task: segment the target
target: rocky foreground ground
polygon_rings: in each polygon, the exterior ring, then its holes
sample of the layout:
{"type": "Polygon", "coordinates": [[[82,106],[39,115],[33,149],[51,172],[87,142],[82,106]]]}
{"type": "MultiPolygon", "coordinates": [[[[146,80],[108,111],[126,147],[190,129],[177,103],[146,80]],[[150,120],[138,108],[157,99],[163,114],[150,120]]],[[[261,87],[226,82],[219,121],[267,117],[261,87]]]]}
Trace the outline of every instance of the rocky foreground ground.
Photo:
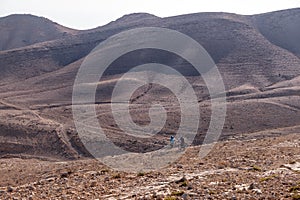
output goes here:
{"type": "Polygon", "coordinates": [[[150,172],[129,173],[114,171],[94,160],[90,159],[74,161],[56,161],[14,158],[4,158],[0,160],[0,199],[169,199],[232,199],[300,199],[300,134],[291,134],[289,135],[252,140],[236,140],[220,142],[216,144],[213,151],[203,159],[198,158],[199,147],[190,147],[181,159],[160,171],[150,172]]]}

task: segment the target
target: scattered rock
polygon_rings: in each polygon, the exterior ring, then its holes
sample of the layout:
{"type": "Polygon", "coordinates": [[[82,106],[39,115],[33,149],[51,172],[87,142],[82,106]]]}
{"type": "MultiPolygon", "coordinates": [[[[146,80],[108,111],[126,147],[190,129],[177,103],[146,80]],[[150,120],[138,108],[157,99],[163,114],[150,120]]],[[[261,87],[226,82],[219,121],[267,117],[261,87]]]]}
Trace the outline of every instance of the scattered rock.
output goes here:
{"type": "Polygon", "coordinates": [[[91,181],[90,186],[91,187],[95,187],[97,185],[97,181],[91,181]]]}
{"type": "Polygon", "coordinates": [[[187,190],[192,190],[193,188],[194,187],[190,184],[188,184],[187,190]]]}
{"type": "Polygon", "coordinates": [[[35,190],[36,188],[34,186],[30,185],[26,187],[28,188],[27,189],[31,190],[35,190]]]}
{"type": "Polygon", "coordinates": [[[14,189],[12,187],[8,186],[7,188],[7,192],[10,192],[8,193],[13,192],[14,189]]]}
{"type": "Polygon", "coordinates": [[[246,191],[249,187],[250,186],[246,184],[242,184],[240,185],[235,185],[235,187],[234,188],[239,191],[246,191]]]}
{"type": "Polygon", "coordinates": [[[70,171],[66,172],[64,172],[59,176],[62,178],[66,178],[70,176],[71,173],[72,175],[72,172],[70,171]]]}
{"type": "Polygon", "coordinates": [[[237,197],[233,196],[232,198],[231,196],[231,200],[237,200],[237,197]]]}
{"type": "Polygon", "coordinates": [[[187,181],[186,177],[184,176],[180,179],[175,181],[176,184],[182,183],[187,181]]]}
{"type": "Polygon", "coordinates": [[[55,181],[55,178],[53,177],[51,178],[47,178],[46,180],[47,182],[51,182],[55,181]]]}
{"type": "Polygon", "coordinates": [[[300,163],[299,162],[295,162],[291,164],[285,164],[280,167],[283,167],[293,171],[299,171],[300,173],[300,163]]]}
{"type": "MultiPolygon", "coordinates": [[[[105,175],[100,173],[102,166],[84,163],[80,164],[79,161],[70,162],[67,168],[73,171],[72,175],[69,176],[65,166],[59,166],[45,172],[29,174],[36,179],[27,179],[27,182],[20,180],[18,186],[7,183],[0,188],[0,199],[11,199],[17,196],[20,200],[31,199],[96,199],[156,199],[230,199],[234,200],[239,199],[282,199],[286,197],[291,200],[300,190],[298,173],[286,168],[288,167],[280,168],[277,167],[289,161],[289,165],[293,165],[300,160],[292,154],[300,155],[300,150],[295,152],[294,149],[287,153],[279,151],[274,154],[274,157],[269,156],[274,153],[267,153],[271,150],[267,148],[260,148],[265,156],[257,157],[257,152],[248,147],[247,154],[233,155],[232,158],[227,158],[231,150],[227,154],[215,153],[218,157],[212,156],[207,158],[202,166],[199,167],[198,161],[185,160],[188,156],[184,157],[173,166],[164,168],[159,172],[148,172],[144,176],[139,176],[135,173],[123,172],[125,173],[112,170],[107,171],[105,175]],[[232,168],[221,169],[217,169],[217,163],[227,159],[232,161],[232,168]],[[253,166],[252,158],[258,159],[254,162],[259,165],[264,171],[245,170],[246,167],[253,166]],[[113,178],[118,173],[120,173],[121,178],[113,178]],[[182,170],[178,170],[177,165],[182,165],[182,170]],[[272,162],[265,162],[266,158],[272,160],[272,162]],[[5,186],[9,186],[14,189],[9,189],[5,186]]],[[[232,146],[228,144],[228,149],[232,146]]],[[[277,149],[271,149],[273,152],[277,149]]]]}
{"type": "Polygon", "coordinates": [[[256,189],[251,190],[257,194],[262,194],[262,191],[260,189],[254,188],[256,189]]]}
{"type": "Polygon", "coordinates": [[[182,169],[183,167],[183,166],[178,164],[177,167],[178,169],[182,169]]]}
{"type": "Polygon", "coordinates": [[[253,183],[252,182],[248,188],[250,190],[251,190],[255,189],[255,184],[253,183]]]}
{"type": "Polygon", "coordinates": [[[181,197],[185,200],[189,199],[188,198],[188,195],[187,194],[183,194],[181,197]]]}

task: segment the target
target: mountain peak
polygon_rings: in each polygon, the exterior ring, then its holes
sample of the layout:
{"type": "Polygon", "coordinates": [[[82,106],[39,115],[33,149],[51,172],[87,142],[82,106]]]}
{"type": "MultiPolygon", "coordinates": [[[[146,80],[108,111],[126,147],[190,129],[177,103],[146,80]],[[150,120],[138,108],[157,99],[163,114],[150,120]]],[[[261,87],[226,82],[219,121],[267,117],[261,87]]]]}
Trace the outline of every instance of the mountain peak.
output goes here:
{"type": "Polygon", "coordinates": [[[44,17],[40,17],[29,14],[14,14],[4,17],[0,18],[0,51],[23,47],[26,46],[41,42],[48,41],[60,38],[64,36],[72,34],[76,32],[76,30],[70,29],[60,25],[44,17]]]}
{"type": "Polygon", "coordinates": [[[133,13],[131,14],[127,14],[116,20],[117,22],[122,21],[122,22],[139,20],[144,19],[158,18],[157,16],[147,13],[133,13]]]}
{"type": "Polygon", "coordinates": [[[3,21],[11,22],[12,21],[38,21],[50,23],[56,24],[58,24],[44,17],[37,16],[30,14],[12,14],[4,17],[0,17],[0,20],[3,21]]]}

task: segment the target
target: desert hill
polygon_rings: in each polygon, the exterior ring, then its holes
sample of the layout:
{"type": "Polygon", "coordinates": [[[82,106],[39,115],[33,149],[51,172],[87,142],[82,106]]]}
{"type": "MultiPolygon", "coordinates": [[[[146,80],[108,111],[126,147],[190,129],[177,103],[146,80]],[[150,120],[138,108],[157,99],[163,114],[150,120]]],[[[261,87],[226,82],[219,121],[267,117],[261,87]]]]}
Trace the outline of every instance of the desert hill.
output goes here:
{"type": "MultiPolygon", "coordinates": [[[[221,139],[244,138],[253,138],[284,134],[299,130],[300,120],[299,116],[300,112],[299,96],[300,58],[299,34],[300,8],[250,16],[245,16],[227,13],[200,13],[162,18],[144,13],[138,13],[127,15],[104,26],[89,30],[81,31],[68,29],[43,18],[32,16],[11,16],[0,18],[1,33],[0,70],[0,134],[2,141],[0,155],[22,155],[38,157],[75,158],[88,155],[79,140],[72,119],[71,101],[73,83],[78,69],[86,56],[98,44],[107,38],[119,32],[137,27],[165,27],[185,33],[200,43],[209,53],[217,65],[224,80],[228,102],[228,112],[221,139]]],[[[128,137],[117,128],[110,113],[110,99],[112,90],[119,77],[130,68],[139,64],[150,62],[157,62],[172,66],[186,77],[193,86],[200,103],[201,123],[194,144],[200,144],[210,122],[210,103],[205,85],[200,75],[195,72],[189,63],[177,56],[164,51],[150,50],[141,50],[126,54],[114,62],[107,72],[103,83],[99,84],[96,97],[99,119],[114,142],[125,148],[137,151],[146,151],[160,147],[168,141],[169,134],[175,131],[178,125],[178,107],[172,107],[173,95],[157,86],[143,87],[133,98],[133,119],[140,124],[146,124],[148,120],[147,113],[148,105],[155,100],[161,100],[170,110],[169,121],[157,137],[143,141],[128,137]]],[[[175,85],[177,79],[172,79],[175,85]]]]}
{"type": "Polygon", "coordinates": [[[0,42],[1,40],[0,47],[0,51],[6,50],[13,49],[30,45],[42,42],[56,39],[70,35],[74,34],[78,31],[68,28],[64,27],[45,18],[41,17],[37,17],[32,15],[22,14],[16,14],[5,17],[0,18],[0,36],[1,34],[0,42]]]}
{"type": "Polygon", "coordinates": [[[253,16],[253,20],[256,25],[262,34],[272,43],[293,53],[299,57],[300,47],[299,43],[295,42],[299,39],[300,30],[299,9],[289,9],[291,10],[281,11],[253,16]]]}

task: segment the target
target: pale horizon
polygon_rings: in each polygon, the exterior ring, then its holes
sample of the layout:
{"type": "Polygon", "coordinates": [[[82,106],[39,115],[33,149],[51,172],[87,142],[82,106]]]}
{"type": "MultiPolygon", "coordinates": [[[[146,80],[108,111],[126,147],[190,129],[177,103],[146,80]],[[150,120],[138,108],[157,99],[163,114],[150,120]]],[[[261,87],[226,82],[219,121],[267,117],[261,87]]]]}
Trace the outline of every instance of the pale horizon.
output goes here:
{"type": "Polygon", "coordinates": [[[57,23],[70,28],[82,30],[89,29],[104,25],[121,17],[127,14],[136,13],[147,13],[155,15],[159,17],[167,17],[192,13],[209,12],[225,12],[246,15],[250,15],[300,7],[300,0],[288,0],[284,2],[273,2],[271,3],[267,1],[263,2],[259,0],[228,0],[225,2],[222,0],[212,0],[208,1],[194,0],[188,0],[184,2],[178,2],[167,0],[162,1],[160,0],[145,1],[135,0],[124,0],[120,1],[112,0],[105,0],[101,1],[97,0],[91,0],[76,2],[69,0],[54,0],[50,1],[30,0],[23,1],[15,0],[0,0],[1,4],[0,13],[0,17],[4,17],[13,14],[29,14],[47,18],[57,23]]]}

